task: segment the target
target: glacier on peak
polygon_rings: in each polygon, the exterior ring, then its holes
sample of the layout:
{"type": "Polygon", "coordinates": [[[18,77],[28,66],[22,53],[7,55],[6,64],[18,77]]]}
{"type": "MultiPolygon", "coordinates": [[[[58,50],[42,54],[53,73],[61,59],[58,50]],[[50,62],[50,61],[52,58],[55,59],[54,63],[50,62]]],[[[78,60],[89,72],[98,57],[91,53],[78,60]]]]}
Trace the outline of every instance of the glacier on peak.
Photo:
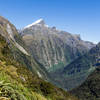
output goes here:
{"type": "Polygon", "coordinates": [[[47,24],[46,26],[44,20],[42,18],[36,21],[31,24],[30,24],[25,27],[24,26],[24,30],[26,28],[28,28],[34,25],[45,25],[47,28],[48,26],[47,24]]]}

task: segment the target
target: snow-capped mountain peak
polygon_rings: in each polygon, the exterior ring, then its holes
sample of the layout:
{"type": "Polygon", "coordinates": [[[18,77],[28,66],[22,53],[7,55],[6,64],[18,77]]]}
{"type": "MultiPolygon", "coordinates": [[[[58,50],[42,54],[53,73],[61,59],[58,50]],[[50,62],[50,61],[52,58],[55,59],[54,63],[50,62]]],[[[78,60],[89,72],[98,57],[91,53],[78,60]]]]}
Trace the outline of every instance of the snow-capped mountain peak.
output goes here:
{"type": "Polygon", "coordinates": [[[23,28],[28,28],[34,25],[44,25],[45,23],[43,19],[42,18],[36,21],[31,24],[30,24],[23,28]]]}

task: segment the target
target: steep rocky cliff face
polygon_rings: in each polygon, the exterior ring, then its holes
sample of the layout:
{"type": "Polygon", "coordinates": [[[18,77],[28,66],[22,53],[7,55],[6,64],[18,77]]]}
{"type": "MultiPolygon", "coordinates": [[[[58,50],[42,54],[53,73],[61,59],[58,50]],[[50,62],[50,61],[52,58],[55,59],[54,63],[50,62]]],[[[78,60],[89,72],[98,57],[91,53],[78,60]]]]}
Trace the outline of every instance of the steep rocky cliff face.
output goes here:
{"type": "Polygon", "coordinates": [[[78,57],[82,55],[88,51],[88,50],[94,46],[95,45],[89,42],[82,41],[79,35],[73,35],[67,32],[62,31],[58,30],[54,27],[51,28],[47,26],[43,20],[42,18],[34,23],[31,23],[33,24],[27,26],[20,32],[25,43],[29,49],[30,52],[35,59],[39,61],[42,65],[46,67],[46,68],[49,72],[54,71],[63,67],[66,65],[67,65],[78,57]]]}
{"type": "Polygon", "coordinates": [[[22,64],[32,71],[33,73],[38,75],[42,78],[48,80],[49,78],[49,76],[45,68],[40,64],[33,58],[31,56],[28,51],[27,47],[21,37],[18,33],[16,29],[9,21],[4,18],[0,16],[0,33],[6,40],[7,41],[12,52],[12,55],[16,61],[20,62],[22,64]]]}
{"type": "MultiPolygon", "coordinates": [[[[20,35],[22,38],[24,42],[28,48],[29,53],[31,54],[33,58],[35,58],[40,64],[44,66],[49,73],[49,74],[52,78],[54,80],[53,83],[62,88],[69,90],[81,84],[85,79],[88,75],[88,70],[86,67],[82,66],[85,71],[81,72],[83,73],[77,72],[77,74],[74,74],[73,70],[75,69],[74,65],[72,69],[71,70],[68,66],[68,70],[67,67],[69,64],[73,62],[80,57],[88,52],[91,48],[95,46],[94,44],[90,42],[84,41],[80,38],[80,35],[72,34],[69,33],[64,31],[59,30],[54,27],[50,27],[47,25],[45,23],[43,19],[41,19],[27,26],[23,29],[20,31],[20,35]],[[69,74],[72,73],[72,75],[69,74]],[[75,82],[75,84],[72,83],[75,82]],[[65,69],[66,66],[66,71],[65,69]],[[82,77],[82,81],[81,79],[82,77]]],[[[77,70],[80,71],[80,70],[81,69],[77,70]]]]}
{"type": "Polygon", "coordinates": [[[61,85],[63,89],[64,88],[68,90],[72,89],[80,85],[85,81],[89,74],[94,71],[96,67],[94,67],[100,64],[100,62],[98,62],[100,59],[100,43],[97,44],[99,45],[97,45],[90,50],[88,51],[90,52],[88,52],[82,56],[78,58],[68,65],[61,70],[56,71],[56,73],[51,73],[52,77],[54,77],[54,78],[57,84],[58,82],[60,87],[61,85]]]}

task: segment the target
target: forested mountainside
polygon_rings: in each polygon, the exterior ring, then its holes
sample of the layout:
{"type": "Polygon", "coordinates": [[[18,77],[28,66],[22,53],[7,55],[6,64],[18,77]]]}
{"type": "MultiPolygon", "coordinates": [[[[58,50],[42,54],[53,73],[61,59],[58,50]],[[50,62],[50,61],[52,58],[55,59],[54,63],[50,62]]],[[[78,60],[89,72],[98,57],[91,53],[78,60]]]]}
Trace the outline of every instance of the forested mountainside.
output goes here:
{"type": "Polygon", "coordinates": [[[100,98],[100,62],[96,64],[98,66],[93,73],[92,72],[90,76],[89,74],[89,76],[84,83],[75,89],[72,90],[71,93],[78,97],[80,100],[99,100],[100,98]]]}

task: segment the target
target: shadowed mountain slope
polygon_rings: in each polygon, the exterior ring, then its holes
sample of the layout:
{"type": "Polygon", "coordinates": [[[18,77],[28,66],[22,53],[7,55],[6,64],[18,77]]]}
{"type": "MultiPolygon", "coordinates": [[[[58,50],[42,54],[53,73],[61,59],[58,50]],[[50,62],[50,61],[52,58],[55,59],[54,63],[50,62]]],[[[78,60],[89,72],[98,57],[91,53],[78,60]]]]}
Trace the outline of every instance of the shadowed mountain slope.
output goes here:
{"type": "Polygon", "coordinates": [[[71,93],[78,97],[80,100],[100,100],[100,62],[98,66],[96,69],[93,73],[92,72],[90,76],[89,74],[89,76],[84,83],[75,89],[72,90],[71,93]]]}

